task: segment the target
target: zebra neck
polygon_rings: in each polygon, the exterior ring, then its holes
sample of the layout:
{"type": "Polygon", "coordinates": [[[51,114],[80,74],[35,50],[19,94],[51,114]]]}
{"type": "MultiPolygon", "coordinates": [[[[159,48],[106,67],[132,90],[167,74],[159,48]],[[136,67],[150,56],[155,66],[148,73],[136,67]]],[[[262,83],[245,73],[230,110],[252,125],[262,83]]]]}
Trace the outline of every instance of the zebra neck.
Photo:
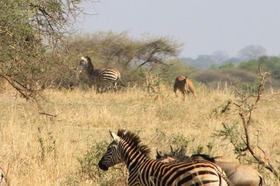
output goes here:
{"type": "Polygon", "coordinates": [[[123,154],[126,166],[128,169],[130,171],[136,168],[137,170],[137,168],[140,164],[149,160],[149,158],[138,150],[133,149],[129,149],[131,150],[126,151],[125,150],[123,154]]]}
{"type": "Polygon", "coordinates": [[[90,76],[91,75],[95,77],[97,77],[101,74],[102,70],[98,69],[92,69],[90,76]]]}
{"type": "Polygon", "coordinates": [[[94,69],[92,68],[87,68],[86,71],[88,75],[89,76],[90,76],[94,73],[94,69]]]}

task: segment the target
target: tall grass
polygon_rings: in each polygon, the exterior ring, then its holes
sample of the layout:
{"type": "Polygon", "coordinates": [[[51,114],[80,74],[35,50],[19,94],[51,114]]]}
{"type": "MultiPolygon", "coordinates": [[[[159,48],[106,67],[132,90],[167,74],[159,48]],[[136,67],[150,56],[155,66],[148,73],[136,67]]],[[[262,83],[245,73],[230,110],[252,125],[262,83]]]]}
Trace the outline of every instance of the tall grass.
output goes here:
{"type": "MultiPolygon", "coordinates": [[[[175,98],[171,87],[162,87],[157,93],[149,93],[137,88],[129,89],[114,93],[96,94],[94,90],[84,91],[75,90],[69,91],[45,90],[43,94],[47,101],[43,102],[42,106],[45,112],[53,116],[39,114],[36,103],[28,102],[20,98],[6,95],[0,98],[0,166],[7,171],[11,185],[39,186],[68,185],[125,185],[126,175],[126,169],[122,164],[105,172],[98,169],[97,164],[111,139],[108,130],[116,131],[120,128],[125,128],[139,134],[142,142],[151,148],[151,158],[155,157],[156,148],[163,150],[169,150],[169,146],[187,146],[188,154],[201,152],[216,156],[222,156],[222,160],[237,161],[230,142],[214,135],[215,132],[222,129],[222,123],[239,123],[240,119],[236,108],[232,104],[229,111],[221,112],[228,100],[234,100],[238,99],[230,89],[220,89],[210,90],[201,86],[198,90],[198,97],[190,96],[184,102],[181,97],[175,98]]],[[[275,94],[265,93],[254,113],[252,127],[252,142],[260,146],[272,164],[279,164],[280,146],[280,118],[279,95],[275,94]]],[[[265,169],[259,169],[265,177],[267,185],[277,185],[276,181],[265,169]]],[[[240,131],[242,131],[241,125],[237,125],[240,131]]]]}

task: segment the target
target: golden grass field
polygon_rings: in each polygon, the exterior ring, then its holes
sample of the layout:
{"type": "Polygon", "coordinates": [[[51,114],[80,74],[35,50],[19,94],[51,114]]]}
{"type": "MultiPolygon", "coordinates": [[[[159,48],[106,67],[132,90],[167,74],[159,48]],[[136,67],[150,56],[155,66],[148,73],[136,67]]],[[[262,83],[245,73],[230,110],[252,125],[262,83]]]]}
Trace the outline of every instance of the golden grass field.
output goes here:
{"type": "MultiPolygon", "coordinates": [[[[100,170],[95,166],[111,139],[108,130],[116,131],[120,128],[125,128],[139,134],[142,142],[151,148],[151,157],[155,158],[156,147],[164,151],[169,151],[169,146],[179,147],[183,145],[187,145],[188,154],[196,153],[199,149],[214,156],[221,156],[224,161],[237,161],[232,146],[229,141],[213,135],[217,130],[221,130],[223,122],[228,124],[239,123],[239,128],[242,132],[241,122],[236,106],[231,105],[228,112],[221,114],[221,110],[230,98],[233,102],[239,100],[230,89],[226,88],[221,90],[217,89],[211,90],[202,86],[198,87],[197,97],[190,95],[183,101],[181,95],[176,98],[173,93],[171,86],[163,86],[158,93],[148,93],[144,90],[137,88],[128,89],[115,93],[96,94],[94,90],[85,91],[75,90],[45,90],[43,94],[47,100],[40,103],[45,112],[57,117],[39,114],[37,104],[26,101],[13,93],[3,91],[0,95],[0,165],[7,173],[11,186],[26,186],[91,185],[95,186],[102,185],[125,185],[126,174],[124,165],[120,165],[115,168],[110,168],[106,173],[100,170]],[[81,161],[88,162],[83,165],[88,170],[82,170],[81,161]],[[87,163],[93,163],[89,167],[87,163]]],[[[265,153],[265,157],[279,172],[280,168],[280,95],[274,92],[266,91],[254,111],[251,128],[252,143],[262,148],[265,153]]],[[[280,183],[266,170],[259,165],[259,170],[265,178],[267,185],[274,186],[280,183]]],[[[262,157],[264,157],[260,150],[255,151],[262,157]]],[[[251,158],[248,154],[247,159],[251,158]]],[[[257,164],[253,165],[258,168],[257,164]]]]}

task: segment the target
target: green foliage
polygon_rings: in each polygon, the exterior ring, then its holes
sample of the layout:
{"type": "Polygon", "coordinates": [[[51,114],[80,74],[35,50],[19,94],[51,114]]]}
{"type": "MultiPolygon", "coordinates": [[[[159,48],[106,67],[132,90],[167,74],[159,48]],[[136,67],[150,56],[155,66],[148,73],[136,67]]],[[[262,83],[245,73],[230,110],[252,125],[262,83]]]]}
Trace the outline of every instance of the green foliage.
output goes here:
{"type": "Polygon", "coordinates": [[[97,167],[96,166],[98,162],[96,161],[98,161],[94,152],[95,152],[95,147],[94,145],[91,149],[86,152],[83,157],[79,158],[78,159],[78,160],[80,164],[80,175],[81,173],[82,177],[86,177],[88,179],[94,179],[96,174],[96,171],[97,167]]]}
{"type": "Polygon", "coordinates": [[[80,166],[78,170],[78,172],[79,178],[69,178],[68,181],[69,182],[73,183],[74,185],[78,182],[84,180],[90,180],[94,182],[98,182],[102,185],[111,185],[115,183],[121,183],[120,185],[126,183],[127,178],[125,174],[126,174],[126,168],[121,164],[122,165],[117,165],[111,168],[111,171],[105,172],[99,169],[98,164],[99,161],[106,151],[107,149],[108,143],[107,141],[103,141],[98,143],[97,143],[90,147],[90,149],[83,155],[82,156],[77,158],[79,162],[80,166]]]}
{"type": "Polygon", "coordinates": [[[173,85],[175,78],[179,75],[184,75],[192,79],[192,75],[198,70],[188,66],[184,64],[181,60],[177,59],[172,59],[168,61],[167,60],[166,65],[162,65],[159,70],[159,76],[165,81],[169,84],[171,84],[173,85]]]}
{"type": "Polygon", "coordinates": [[[256,72],[258,68],[259,64],[257,60],[250,60],[250,61],[242,63],[237,67],[240,69],[241,69],[252,72],[256,72]]]}
{"type": "MultiPolygon", "coordinates": [[[[179,149],[184,148],[187,149],[189,145],[189,144],[194,142],[195,140],[196,139],[191,139],[191,140],[186,137],[185,136],[180,134],[175,134],[177,135],[172,136],[169,143],[173,145],[171,145],[175,150],[176,151],[180,151],[175,149],[179,149]]],[[[188,151],[186,152],[191,152],[190,155],[193,154],[201,154],[205,153],[207,154],[211,154],[213,147],[213,142],[210,141],[206,146],[206,150],[204,145],[199,144],[188,151]]]]}
{"type": "Polygon", "coordinates": [[[209,152],[210,155],[210,151],[211,153],[214,145],[212,142],[208,142],[208,144],[206,146],[209,152]]]}
{"type": "Polygon", "coordinates": [[[236,66],[232,63],[230,62],[226,63],[225,63],[219,66],[219,69],[232,69],[236,66]]]}
{"type": "Polygon", "coordinates": [[[225,140],[229,140],[230,142],[234,147],[234,151],[238,156],[242,155],[242,154],[246,148],[246,144],[241,139],[240,134],[243,134],[239,131],[241,130],[238,128],[239,123],[237,122],[236,122],[232,124],[222,123],[223,129],[219,130],[213,134],[218,137],[222,137],[224,141],[225,140]]]}
{"type": "Polygon", "coordinates": [[[251,84],[256,82],[255,74],[241,69],[233,68],[222,68],[220,69],[213,69],[203,70],[195,72],[192,76],[196,81],[201,82],[211,87],[211,86],[215,87],[219,84],[225,84],[223,83],[234,84],[238,84],[239,86],[240,87],[245,89],[248,88],[248,84],[251,84]]]}
{"type": "Polygon", "coordinates": [[[192,154],[212,154],[213,144],[214,146],[213,142],[210,141],[206,146],[206,149],[204,145],[199,144],[195,147],[192,149],[192,154]]]}
{"type": "Polygon", "coordinates": [[[232,141],[234,144],[237,140],[238,136],[237,137],[238,133],[238,128],[237,130],[238,123],[235,123],[232,125],[231,126],[225,123],[222,123],[223,128],[222,130],[218,130],[215,134],[215,136],[222,137],[225,141],[225,139],[229,139],[231,143],[232,141]]]}
{"type": "Polygon", "coordinates": [[[92,146],[82,157],[77,158],[80,164],[80,168],[79,172],[82,178],[89,179],[95,179],[98,174],[98,162],[101,158],[103,154],[106,150],[108,142],[104,142],[106,141],[100,143],[96,143],[98,144],[92,146]]]}
{"type": "Polygon", "coordinates": [[[54,160],[57,156],[57,154],[56,141],[52,133],[50,132],[49,131],[46,135],[46,137],[43,133],[39,128],[38,141],[40,145],[41,154],[40,157],[41,161],[45,161],[46,157],[52,157],[54,160]]]}
{"type": "Polygon", "coordinates": [[[172,137],[170,141],[171,144],[175,144],[177,148],[185,147],[189,146],[188,145],[191,141],[185,137],[186,136],[179,134],[177,134],[173,136],[172,137]]]}
{"type": "Polygon", "coordinates": [[[256,73],[258,70],[260,68],[265,71],[270,73],[271,75],[271,80],[268,82],[266,83],[273,87],[280,87],[280,81],[279,83],[280,75],[280,58],[278,57],[273,57],[263,56],[256,60],[251,60],[240,64],[237,68],[239,69],[246,70],[246,71],[256,73]]]}
{"type": "Polygon", "coordinates": [[[247,62],[243,63],[238,66],[238,68],[248,70],[246,71],[256,72],[260,66],[264,71],[266,71],[271,72],[271,76],[276,79],[280,79],[280,58],[276,57],[269,57],[265,56],[255,60],[251,60],[247,62]]]}
{"type": "MultiPolygon", "coordinates": [[[[47,82],[56,81],[57,75],[54,69],[64,66],[60,63],[64,60],[57,60],[59,55],[62,59],[64,55],[58,53],[59,50],[66,48],[62,38],[64,34],[69,32],[67,25],[76,19],[77,13],[81,11],[77,4],[81,1],[77,0],[72,1],[68,0],[64,1],[47,1],[39,0],[31,2],[27,0],[4,0],[0,2],[0,12],[5,12],[0,15],[0,47],[1,51],[0,56],[0,77],[5,79],[23,96],[27,99],[32,98],[37,100],[38,90],[47,82]],[[54,77],[50,81],[48,77],[54,77]]],[[[65,75],[67,68],[62,70],[65,75]]]]}
{"type": "Polygon", "coordinates": [[[202,145],[198,145],[196,149],[193,149],[193,154],[202,154],[203,152],[203,146],[202,145]]]}
{"type": "Polygon", "coordinates": [[[161,69],[169,68],[169,65],[164,65],[166,61],[178,55],[180,46],[177,42],[165,37],[156,38],[158,37],[145,38],[137,40],[130,37],[127,32],[118,33],[108,32],[99,32],[94,34],[76,37],[68,38],[70,45],[68,51],[74,56],[78,56],[87,55],[91,57],[95,68],[101,68],[111,66],[120,69],[124,82],[129,82],[146,86],[146,82],[142,77],[154,76],[159,78],[162,73],[161,69]]]}

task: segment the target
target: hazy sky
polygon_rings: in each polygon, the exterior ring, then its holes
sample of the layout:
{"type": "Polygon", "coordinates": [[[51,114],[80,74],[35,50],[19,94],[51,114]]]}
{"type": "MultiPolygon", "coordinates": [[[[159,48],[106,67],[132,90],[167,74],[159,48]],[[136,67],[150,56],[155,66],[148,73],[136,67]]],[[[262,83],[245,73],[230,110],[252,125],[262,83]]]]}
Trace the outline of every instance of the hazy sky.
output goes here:
{"type": "Polygon", "coordinates": [[[127,31],[131,37],[138,38],[142,38],[144,34],[148,33],[152,36],[168,36],[177,41],[184,44],[181,57],[195,57],[201,54],[206,54],[210,55],[217,51],[225,51],[232,57],[237,55],[238,51],[243,48],[250,45],[258,45],[264,47],[267,51],[267,55],[280,55],[280,0],[101,0],[100,3],[94,3],[94,6],[87,4],[86,13],[97,14],[90,16],[86,16],[82,22],[76,26],[84,33],[93,33],[99,31],[111,31],[119,33],[125,31],[127,31]]]}

